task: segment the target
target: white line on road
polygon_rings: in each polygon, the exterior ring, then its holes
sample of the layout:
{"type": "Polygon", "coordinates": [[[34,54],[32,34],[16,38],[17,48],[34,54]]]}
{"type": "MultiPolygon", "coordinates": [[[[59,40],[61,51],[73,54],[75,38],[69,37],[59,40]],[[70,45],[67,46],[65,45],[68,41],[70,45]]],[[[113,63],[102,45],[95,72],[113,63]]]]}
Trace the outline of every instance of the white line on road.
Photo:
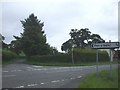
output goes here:
{"type": "Polygon", "coordinates": [[[32,69],[35,70],[43,70],[41,69],[32,69]]]}
{"type": "Polygon", "coordinates": [[[35,86],[39,84],[29,84],[31,85],[26,85],[29,86],[35,86]]]}
{"type": "Polygon", "coordinates": [[[21,71],[23,70],[11,70],[11,72],[14,72],[21,71]]]}
{"type": "Polygon", "coordinates": [[[33,69],[35,68],[29,67],[26,68],[33,69]]]}
{"type": "MultiPolygon", "coordinates": [[[[50,81],[51,83],[55,83],[64,81],[68,80],[72,79],[71,80],[83,77],[81,76],[76,77],[78,78],[73,78],[73,77],[69,79],[65,79],[59,80],[50,81]]],[[[50,82],[46,83],[43,83],[43,82],[39,84],[29,84],[26,86],[30,87],[32,87],[42,84],[40,85],[47,84],[50,82]]],[[[15,87],[18,88],[24,88],[25,86],[17,86],[19,87],[15,87]]]]}
{"type": "Polygon", "coordinates": [[[19,87],[15,87],[18,88],[24,88],[24,86],[17,86],[19,87]]]}
{"type": "Polygon", "coordinates": [[[39,83],[42,84],[46,84],[44,83],[39,83]]]}
{"type": "Polygon", "coordinates": [[[81,78],[83,76],[79,76],[76,78],[81,78]]]}
{"type": "Polygon", "coordinates": [[[31,66],[34,67],[44,67],[42,66],[31,66]]]}
{"type": "Polygon", "coordinates": [[[17,75],[15,75],[3,75],[3,77],[13,77],[17,75]]]}
{"type": "Polygon", "coordinates": [[[71,80],[76,78],[70,78],[71,80]]]}
{"type": "Polygon", "coordinates": [[[8,71],[2,71],[5,72],[10,72],[8,71]]]}
{"type": "Polygon", "coordinates": [[[59,80],[55,80],[57,81],[51,81],[52,83],[59,82],[61,81],[59,80]]]}
{"type": "Polygon", "coordinates": [[[64,79],[60,81],[66,81],[64,79]]]}

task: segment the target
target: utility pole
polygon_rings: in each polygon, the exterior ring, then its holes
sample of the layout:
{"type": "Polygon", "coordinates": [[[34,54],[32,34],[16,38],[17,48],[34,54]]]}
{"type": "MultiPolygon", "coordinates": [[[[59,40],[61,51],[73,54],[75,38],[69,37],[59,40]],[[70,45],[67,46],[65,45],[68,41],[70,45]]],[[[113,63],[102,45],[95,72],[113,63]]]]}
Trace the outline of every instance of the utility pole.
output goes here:
{"type": "Polygon", "coordinates": [[[72,44],[72,62],[74,65],[74,61],[73,50],[74,46],[72,44]]]}
{"type": "MultiPolygon", "coordinates": [[[[112,49],[109,49],[110,55],[110,79],[112,76],[112,49]]],[[[111,40],[108,41],[111,42],[111,40]]]]}
{"type": "Polygon", "coordinates": [[[72,44],[72,64],[74,64],[74,60],[73,51],[74,46],[72,37],[71,36],[72,44]]]}
{"type": "Polygon", "coordinates": [[[96,49],[96,64],[97,74],[97,78],[98,76],[98,49],[96,49]]]}

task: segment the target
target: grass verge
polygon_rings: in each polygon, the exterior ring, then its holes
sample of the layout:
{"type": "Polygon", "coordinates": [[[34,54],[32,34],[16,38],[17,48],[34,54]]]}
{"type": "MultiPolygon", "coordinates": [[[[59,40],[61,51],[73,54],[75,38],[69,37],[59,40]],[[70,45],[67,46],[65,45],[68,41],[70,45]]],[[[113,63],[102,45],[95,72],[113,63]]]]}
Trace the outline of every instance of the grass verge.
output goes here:
{"type": "Polygon", "coordinates": [[[112,77],[110,77],[110,72],[106,70],[102,71],[99,72],[99,76],[97,78],[96,73],[88,75],[88,76],[83,79],[80,83],[79,87],[77,88],[118,88],[118,69],[113,69],[112,72],[112,77]]]}
{"type": "Polygon", "coordinates": [[[16,60],[17,59],[13,59],[6,61],[2,62],[2,66],[6,66],[6,65],[14,63],[16,60]]]}
{"type": "MultiPolygon", "coordinates": [[[[45,62],[45,63],[37,61],[31,60],[26,60],[25,63],[34,65],[43,66],[87,66],[96,65],[96,62],[84,62],[72,64],[73,63],[69,63],[55,62],[45,62]]],[[[102,65],[110,64],[110,62],[100,62],[97,64],[102,65]]],[[[116,64],[118,63],[115,61],[111,63],[116,64]]]]}

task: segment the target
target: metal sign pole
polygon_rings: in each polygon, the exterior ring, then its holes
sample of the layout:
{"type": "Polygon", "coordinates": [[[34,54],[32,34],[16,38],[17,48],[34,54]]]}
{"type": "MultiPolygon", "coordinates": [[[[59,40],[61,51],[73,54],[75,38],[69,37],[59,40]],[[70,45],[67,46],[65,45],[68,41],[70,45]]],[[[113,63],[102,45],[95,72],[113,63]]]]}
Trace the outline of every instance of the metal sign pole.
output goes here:
{"type": "MultiPolygon", "coordinates": [[[[112,76],[112,49],[109,49],[110,53],[110,79],[112,76]]],[[[111,42],[111,40],[108,41],[111,42]]]]}
{"type": "Polygon", "coordinates": [[[112,50],[110,48],[110,77],[112,77],[112,50]]]}
{"type": "Polygon", "coordinates": [[[73,46],[72,49],[72,63],[74,64],[73,52],[73,46]]]}
{"type": "Polygon", "coordinates": [[[96,64],[97,76],[98,78],[98,49],[96,49],[96,64]]]}

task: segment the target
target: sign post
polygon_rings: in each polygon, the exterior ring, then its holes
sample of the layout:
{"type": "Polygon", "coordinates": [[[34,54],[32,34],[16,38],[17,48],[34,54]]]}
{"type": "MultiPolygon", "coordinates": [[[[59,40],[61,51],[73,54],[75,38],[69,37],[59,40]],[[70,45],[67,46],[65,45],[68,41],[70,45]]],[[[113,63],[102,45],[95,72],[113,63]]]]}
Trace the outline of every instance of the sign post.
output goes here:
{"type": "MultiPolygon", "coordinates": [[[[112,53],[112,49],[109,50],[110,54],[110,79],[112,76],[112,58],[113,60],[112,53]]],[[[111,40],[108,41],[111,42],[111,40]]]]}
{"type": "Polygon", "coordinates": [[[110,48],[109,52],[110,50],[110,77],[112,77],[112,50],[110,48]]]}
{"type": "Polygon", "coordinates": [[[73,52],[73,48],[74,48],[72,45],[72,64],[74,64],[73,52]]]}
{"type": "Polygon", "coordinates": [[[97,75],[98,77],[98,49],[109,49],[110,55],[110,77],[112,77],[112,49],[119,48],[119,42],[111,42],[109,39],[109,42],[101,43],[93,43],[91,46],[92,48],[97,49],[96,52],[96,63],[97,75]]]}
{"type": "Polygon", "coordinates": [[[110,49],[119,48],[119,42],[107,42],[105,43],[93,43],[91,47],[95,49],[110,49]]]}
{"type": "Polygon", "coordinates": [[[97,78],[98,76],[98,48],[96,51],[96,62],[97,74],[97,78]]]}

